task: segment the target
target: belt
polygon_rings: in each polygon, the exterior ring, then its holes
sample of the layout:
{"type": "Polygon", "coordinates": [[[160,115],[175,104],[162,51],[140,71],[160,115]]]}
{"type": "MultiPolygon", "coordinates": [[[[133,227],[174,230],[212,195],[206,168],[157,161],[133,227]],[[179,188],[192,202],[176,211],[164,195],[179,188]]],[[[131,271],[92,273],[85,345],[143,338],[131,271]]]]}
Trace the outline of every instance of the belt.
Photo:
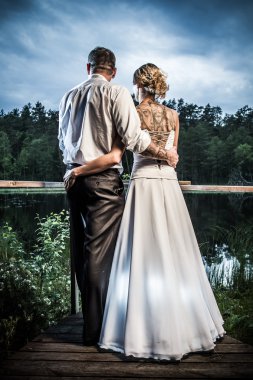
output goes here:
{"type": "MultiPolygon", "coordinates": [[[[82,166],[81,164],[75,163],[67,163],[66,165],[66,169],[68,170],[72,170],[73,168],[82,166]]],[[[119,170],[116,168],[110,168],[103,171],[108,172],[106,171],[110,172],[111,171],[119,173],[119,170]]]]}

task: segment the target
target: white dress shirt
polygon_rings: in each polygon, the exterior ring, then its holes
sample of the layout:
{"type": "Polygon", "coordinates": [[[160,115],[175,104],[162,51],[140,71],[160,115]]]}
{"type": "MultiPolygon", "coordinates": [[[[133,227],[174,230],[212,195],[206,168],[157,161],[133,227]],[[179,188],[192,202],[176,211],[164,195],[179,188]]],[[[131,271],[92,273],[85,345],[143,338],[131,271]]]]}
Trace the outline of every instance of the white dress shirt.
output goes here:
{"type": "MultiPolygon", "coordinates": [[[[63,154],[63,161],[65,164],[70,163],[75,163],[84,164],[111,151],[112,146],[117,134],[121,137],[122,141],[126,148],[136,153],[140,153],[144,151],[152,141],[148,132],[141,130],[141,123],[130,93],[125,87],[108,82],[105,77],[99,74],[93,74],[88,80],[78,85],[66,93],[63,97],[60,103],[59,114],[59,146],[63,154]]],[[[122,173],[122,162],[112,167],[119,169],[122,173]]]]}

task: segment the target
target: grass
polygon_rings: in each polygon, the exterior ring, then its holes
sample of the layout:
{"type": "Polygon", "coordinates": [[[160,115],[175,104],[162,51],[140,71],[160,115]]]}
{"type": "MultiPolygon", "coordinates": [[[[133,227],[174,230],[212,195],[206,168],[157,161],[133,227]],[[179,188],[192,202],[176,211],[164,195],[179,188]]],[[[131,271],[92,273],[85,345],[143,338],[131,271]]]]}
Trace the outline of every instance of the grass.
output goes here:
{"type": "Polygon", "coordinates": [[[253,285],[251,282],[248,288],[241,291],[232,289],[225,289],[220,288],[214,289],[214,293],[219,307],[222,315],[224,319],[224,327],[228,335],[229,335],[245,343],[253,345],[253,297],[252,298],[253,290],[253,285]]]}

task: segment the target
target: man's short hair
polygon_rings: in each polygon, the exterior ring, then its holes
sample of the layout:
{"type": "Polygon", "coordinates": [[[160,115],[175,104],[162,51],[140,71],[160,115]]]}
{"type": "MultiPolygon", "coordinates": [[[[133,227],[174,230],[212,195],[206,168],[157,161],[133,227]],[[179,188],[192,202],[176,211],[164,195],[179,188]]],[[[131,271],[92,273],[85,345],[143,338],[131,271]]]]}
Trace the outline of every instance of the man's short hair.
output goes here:
{"type": "Polygon", "coordinates": [[[89,53],[88,58],[88,62],[91,66],[92,72],[103,71],[110,71],[110,75],[112,73],[112,69],[116,68],[115,67],[116,62],[116,58],[113,52],[110,50],[106,48],[102,47],[96,47],[89,53]]]}

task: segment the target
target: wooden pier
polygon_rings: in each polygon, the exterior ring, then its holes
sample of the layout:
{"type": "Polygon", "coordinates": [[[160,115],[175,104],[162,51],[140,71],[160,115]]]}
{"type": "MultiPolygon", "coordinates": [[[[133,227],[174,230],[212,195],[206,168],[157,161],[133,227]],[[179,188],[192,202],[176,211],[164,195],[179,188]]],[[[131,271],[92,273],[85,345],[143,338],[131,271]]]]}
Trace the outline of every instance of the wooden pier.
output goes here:
{"type": "MultiPolygon", "coordinates": [[[[84,347],[81,342],[82,332],[82,315],[79,311],[78,294],[73,268],[71,268],[71,309],[72,315],[66,317],[55,326],[49,328],[24,346],[18,351],[11,354],[7,359],[0,363],[0,380],[52,380],[57,377],[66,380],[90,379],[95,380],[101,379],[114,380],[119,379],[123,380],[144,379],[154,379],[158,380],[167,379],[233,379],[240,378],[244,379],[253,377],[253,347],[228,336],[218,342],[213,353],[205,354],[198,353],[192,354],[179,362],[163,362],[125,357],[120,354],[100,350],[96,347],[84,347]]],[[[11,190],[37,191],[41,189],[48,191],[56,190],[64,191],[63,182],[10,181],[0,181],[0,191],[11,190]]],[[[191,185],[191,181],[178,181],[183,192],[203,192],[214,193],[218,192],[235,193],[253,193],[253,186],[226,186],[204,185],[191,185]]]]}
{"type": "Polygon", "coordinates": [[[113,380],[120,379],[124,380],[143,379],[202,379],[210,378],[214,379],[253,378],[253,346],[241,342],[228,336],[217,343],[213,353],[203,354],[194,353],[179,362],[160,362],[144,359],[137,359],[110,352],[100,351],[95,347],[84,347],[81,342],[82,330],[82,313],[65,317],[58,325],[49,328],[1,363],[0,374],[0,380],[52,380],[57,377],[66,380],[90,379],[94,380],[103,379],[113,380]]]}

